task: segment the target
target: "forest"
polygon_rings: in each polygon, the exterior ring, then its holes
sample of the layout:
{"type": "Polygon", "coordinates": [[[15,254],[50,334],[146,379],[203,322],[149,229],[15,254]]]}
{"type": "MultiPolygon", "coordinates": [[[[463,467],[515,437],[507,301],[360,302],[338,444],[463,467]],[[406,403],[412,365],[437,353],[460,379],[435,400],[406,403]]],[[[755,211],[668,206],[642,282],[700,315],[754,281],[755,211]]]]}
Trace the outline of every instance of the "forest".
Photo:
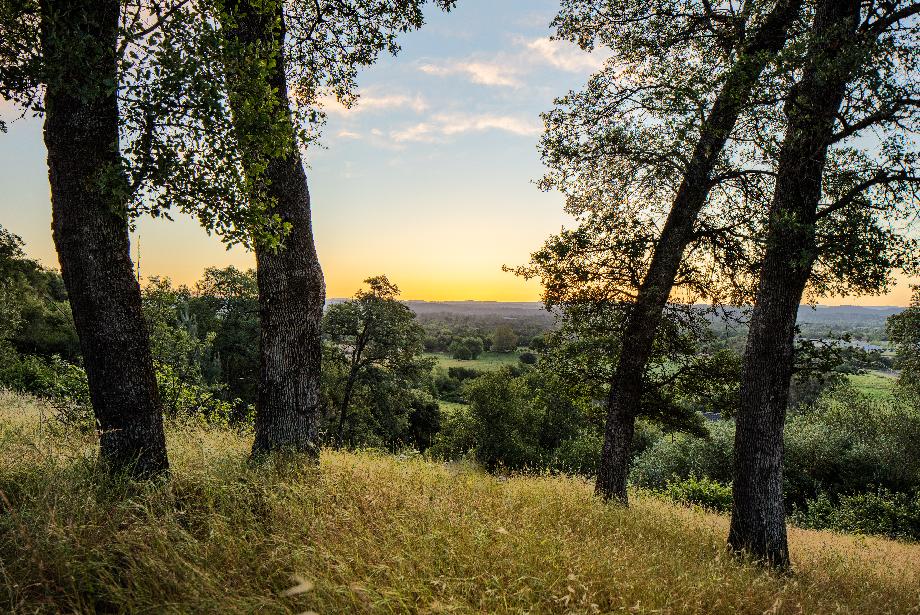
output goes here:
{"type": "Polygon", "coordinates": [[[315,234],[309,162],[323,142],[329,102],[360,109],[362,71],[400,52],[406,34],[423,28],[433,12],[457,13],[462,0],[0,0],[0,101],[42,122],[57,267],[38,262],[17,231],[18,219],[0,221],[0,603],[9,612],[687,612],[920,612],[920,285],[908,305],[889,308],[825,307],[826,298],[884,297],[899,283],[920,277],[920,40],[920,2],[857,0],[560,0],[546,35],[607,58],[580,89],[557,93],[535,142],[544,173],[534,189],[559,195],[572,221],[505,270],[506,276],[540,283],[541,303],[407,301],[396,275],[372,271],[350,297],[330,297],[315,234]],[[193,217],[211,235],[253,254],[253,269],[214,264],[189,285],[142,272],[132,257],[131,233],[139,219],[193,217]]]}

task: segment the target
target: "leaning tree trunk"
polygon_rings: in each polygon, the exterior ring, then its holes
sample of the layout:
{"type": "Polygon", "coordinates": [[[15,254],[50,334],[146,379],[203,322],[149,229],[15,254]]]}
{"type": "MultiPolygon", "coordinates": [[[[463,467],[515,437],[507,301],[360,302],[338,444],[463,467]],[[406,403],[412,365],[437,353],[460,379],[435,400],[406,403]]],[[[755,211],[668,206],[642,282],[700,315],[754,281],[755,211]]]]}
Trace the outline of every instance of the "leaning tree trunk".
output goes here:
{"type": "Polygon", "coordinates": [[[607,500],[613,498],[624,504],[628,503],[627,482],[632,436],[644,393],[644,374],[651,356],[655,337],[685,250],[692,238],[697,218],[708,198],[713,169],[766,64],[785,44],[789,27],[799,14],[802,0],[779,0],[771,13],[740,51],[738,59],[730,71],[709,115],[702,125],[700,136],[654,252],[651,264],[628,316],[617,367],[610,385],[604,441],[595,489],[596,494],[607,500]]]}
{"type": "Polygon", "coordinates": [[[776,567],[788,567],[789,561],[783,494],[784,425],[794,361],[794,336],[798,309],[818,254],[816,228],[823,173],[834,125],[852,69],[850,58],[846,58],[846,45],[853,40],[860,16],[860,0],[822,0],[817,7],[813,32],[814,40],[802,77],[787,105],[788,126],[779,161],[763,265],[743,363],[740,406],[736,423],[734,458],[733,503],[729,540],[730,547],[776,567]]]}
{"type": "Polygon", "coordinates": [[[325,300],[325,284],[314,241],[311,218],[311,204],[306,175],[294,134],[293,119],[290,112],[283,48],[285,32],[283,2],[277,1],[235,0],[227,3],[233,22],[228,29],[236,42],[250,54],[243,58],[243,79],[251,79],[254,74],[265,81],[261,84],[248,83],[241,91],[231,92],[231,107],[236,117],[236,129],[246,158],[266,162],[265,170],[254,180],[262,189],[259,197],[267,200],[270,214],[275,214],[290,228],[278,247],[256,239],[257,276],[261,325],[260,350],[260,371],[256,411],[253,456],[279,450],[317,454],[317,421],[320,408],[321,323],[325,300]],[[255,92],[271,97],[269,118],[248,118],[240,107],[255,92]],[[257,132],[267,122],[271,129],[283,122],[289,135],[283,153],[276,152],[278,143],[265,143],[265,136],[257,132]],[[247,70],[245,62],[269,60],[267,72],[247,70]]]}
{"type": "Polygon", "coordinates": [[[147,477],[168,471],[162,416],[146,326],[142,316],[140,291],[130,257],[126,193],[127,181],[120,160],[116,54],[120,3],[116,0],[44,0],[41,4],[43,62],[49,67],[45,98],[44,140],[47,147],[53,218],[53,235],[79,338],[94,411],[100,430],[100,458],[110,471],[147,477]]]}

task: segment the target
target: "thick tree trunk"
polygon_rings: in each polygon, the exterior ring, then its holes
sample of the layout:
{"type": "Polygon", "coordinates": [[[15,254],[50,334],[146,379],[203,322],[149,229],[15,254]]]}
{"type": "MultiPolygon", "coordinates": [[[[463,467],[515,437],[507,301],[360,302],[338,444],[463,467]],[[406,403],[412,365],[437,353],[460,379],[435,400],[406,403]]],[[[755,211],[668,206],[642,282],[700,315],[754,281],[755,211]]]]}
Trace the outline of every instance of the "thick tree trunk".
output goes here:
{"type": "Polygon", "coordinates": [[[311,204],[306,174],[294,135],[283,51],[285,29],[282,1],[233,0],[226,3],[230,18],[227,28],[233,41],[241,45],[247,57],[233,59],[241,70],[238,82],[242,87],[230,95],[231,108],[234,112],[237,131],[245,159],[266,163],[264,172],[253,180],[263,189],[259,196],[270,201],[269,213],[278,215],[289,228],[280,247],[274,247],[256,238],[257,275],[261,323],[259,382],[252,456],[280,450],[317,455],[317,422],[320,408],[321,323],[325,299],[325,284],[314,241],[311,218],[311,204]],[[288,138],[278,154],[279,143],[267,143],[263,128],[277,134],[277,122],[287,122],[288,138]],[[253,108],[271,108],[272,117],[253,117],[247,103],[253,108]],[[262,100],[251,101],[252,96],[273,96],[268,105],[262,100]],[[264,83],[251,83],[252,78],[264,79],[264,83]],[[263,73],[262,66],[271,67],[263,73]]]}
{"type": "Polygon", "coordinates": [[[813,31],[815,39],[800,81],[787,104],[788,127],[780,155],[764,260],[743,363],[740,407],[736,423],[732,516],[729,537],[730,548],[782,569],[789,564],[783,495],[783,432],[794,362],[794,337],[798,308],[817,256],[816,227],[823,172],[834,129],[834,118],[840,107],[852,68],[850,59],[841,59],[859,24],[859,0],[822,0],[817,7],[813,31]]]}
{"type": "Polygon", "coordinates": [[[120,3],[116,0],[45,0],[41,3],[43,60],[50,69],[46,86],[44,138],[47,147],[53,218],[53,235],[81,346],[94,411],[100,430],[100,458],[112,471],[146,478],[168,470],[163,424],[147,329],[142,315],[140,288],[135,278],[129,251],[128,214],[125,197],[128,182],[121,166],[119,147],[119,117],[115,86],[117,82],[116,53],[120,3]]]}
{"type": "Polygon", "coordinates": [[[260,245],[256,249],[261,328],[260,349],[260,376],[255,426],[254,455],[281,449],[317,454],[317,421],[320,410],[321,325],[325,298],[325,284],[313,238],[307,180],[299,154],[295,153],[284,160],[272,161],[266,174],[271,183],[269,190],[276,201],[276,212],[292,227],[282,246],[277,251],[260,245]]]}
{"type": "Polygon", "coordinates": [[[802,0],[779,0],[772,12],[744,46],[735,65],[731,69],[709,115],[703,123],[700,136],[654,252],[653,258],[628,317],[617,367],[611,383],[607,404],[607,423],[595,490],[604,499],[615,499],[625,505],[628,501],[626,486],[632,433],[642,403],[645,369],[651,357],[655,337],[685,250],[692,239],[697,218],[709,196],[712,172],[720,155],[766,64],[785,44],[789,27],[799,14],[802,0]]]}

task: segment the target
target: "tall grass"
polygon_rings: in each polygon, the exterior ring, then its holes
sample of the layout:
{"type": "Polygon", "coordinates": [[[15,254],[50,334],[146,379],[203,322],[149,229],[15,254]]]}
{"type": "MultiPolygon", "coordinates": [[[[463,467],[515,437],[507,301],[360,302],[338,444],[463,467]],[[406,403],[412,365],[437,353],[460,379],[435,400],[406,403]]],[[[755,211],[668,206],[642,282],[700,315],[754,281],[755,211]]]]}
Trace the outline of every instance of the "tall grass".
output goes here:
{"type": "Polygon", "coordinates": [[[172,477],[155,485],[107,481],[92,463],[93,438],[39,422],[40,403],[5,395],[0,402],[0,609],[14,612],[295,613],[599,613],[603,612],[746,613],[920,613],[920,546],[791,529],[794,571],[781,576],[731,558],[724,550],[725,519],[637,495],[629,511],[600,504],[582,480],[562,478],[492,478],[470,467],[371,454],[323,453],[319,468],[274,464],[252,468],[246,462],[249,438],[230,432],[186,425],[169,429],[172,477]]]}

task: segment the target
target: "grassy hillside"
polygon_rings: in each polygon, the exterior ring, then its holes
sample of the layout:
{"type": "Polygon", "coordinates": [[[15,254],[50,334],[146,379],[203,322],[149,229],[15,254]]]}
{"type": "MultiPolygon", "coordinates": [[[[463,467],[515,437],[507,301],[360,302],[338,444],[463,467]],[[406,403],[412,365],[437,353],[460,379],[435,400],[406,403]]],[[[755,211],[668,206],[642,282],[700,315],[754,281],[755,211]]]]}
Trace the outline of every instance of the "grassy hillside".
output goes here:
{"type": "Polygon", "coordinates": [[[169,430],[172,479],[157,485],[105,484],[88,459],[93,439],[39,423],[40,404],[7,395],[0,398],[0,610],[17,612],[422,613],[597,613],[602,612],[747,613],[920,613],[920,546],[790,529],[795,571],[782,577],[736,561],[724,552],[725,519],[637,496],[629,511],[602,505],[592,497],[590,485],[572,478],[493,478],[468,467],[369,454],[324,453],[319,468],[249,467],[245,461],[250,439],[228,431],[188,426],[169,430]]]}

